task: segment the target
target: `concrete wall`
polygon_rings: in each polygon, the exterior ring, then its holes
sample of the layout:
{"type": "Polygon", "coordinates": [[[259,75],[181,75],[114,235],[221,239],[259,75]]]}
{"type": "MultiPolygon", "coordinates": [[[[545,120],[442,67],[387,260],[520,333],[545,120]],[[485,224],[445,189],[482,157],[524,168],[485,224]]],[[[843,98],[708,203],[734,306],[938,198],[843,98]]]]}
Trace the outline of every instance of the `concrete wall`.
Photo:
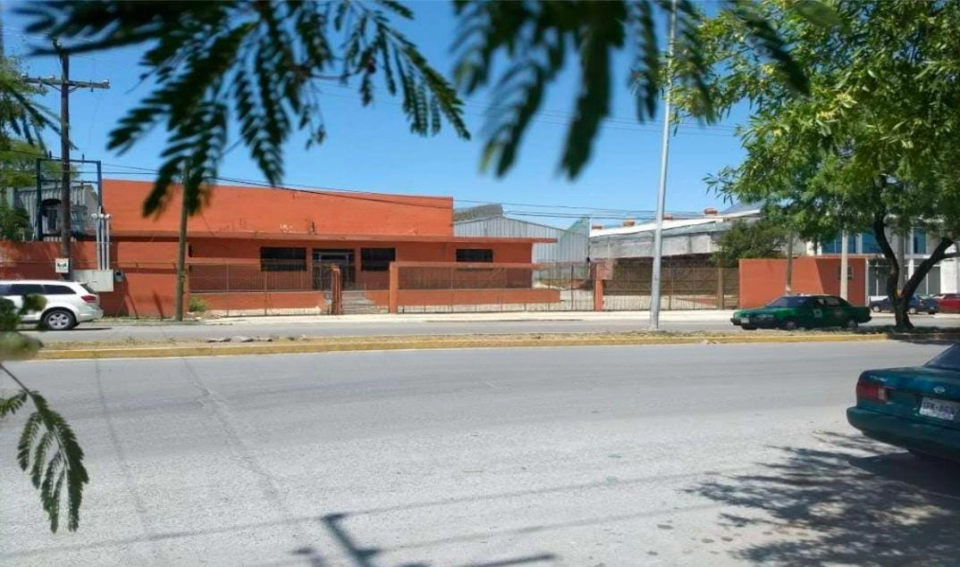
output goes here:
{"type": "MultiPolygon", "coordinates": [[[[755,260],[741,260],[739,264],[739,291],[741,308],[750,308],[762,306],[783,295],[786,281],[786,259],[757,259],[755,260]]],[[[840,259],[833,257],[800,257],[793,260],[792,289],[794,293],[840,295],[840,259]]],[[[854,276],[848,283],[848,301],[855,305],[866,305],[866,258],[862,257],[849,258],[849,266],[854,276]]]]}

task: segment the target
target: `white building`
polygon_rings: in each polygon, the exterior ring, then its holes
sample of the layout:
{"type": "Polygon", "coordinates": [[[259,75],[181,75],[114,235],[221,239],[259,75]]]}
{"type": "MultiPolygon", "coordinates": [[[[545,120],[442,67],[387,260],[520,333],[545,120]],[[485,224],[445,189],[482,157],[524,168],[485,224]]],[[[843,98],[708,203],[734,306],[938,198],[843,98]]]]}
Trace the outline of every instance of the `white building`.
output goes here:
{"type": "MultiPolygon", "coordinates": [[[[848,236],[848,255],[858,255],[873,256],[868,262],[867,285],[867,297],[876,298],[885,296],[886,277],[887,273],[886,262],[874,235],[870,231],[861,234],[848,236]]],[[[917,228],[902,236],[887,234],[892,247],[899,257],[903,258],[903,281],[912,276],[917,266],[933,252],[940,238],[924,229],[917,228]]],[[[949,258],[934,266],[917,290],[917,295],[935,295],[943,293],[957,293],[960,288],[960,258],[949,258]]],[[[841,253],[842,241],[840,237],[818,246],[809,243],[810,253],[818,255],[837,255],[841,253]]],[[[958,251],[955,244],[947,253],[954,253],[958,251]]]]}

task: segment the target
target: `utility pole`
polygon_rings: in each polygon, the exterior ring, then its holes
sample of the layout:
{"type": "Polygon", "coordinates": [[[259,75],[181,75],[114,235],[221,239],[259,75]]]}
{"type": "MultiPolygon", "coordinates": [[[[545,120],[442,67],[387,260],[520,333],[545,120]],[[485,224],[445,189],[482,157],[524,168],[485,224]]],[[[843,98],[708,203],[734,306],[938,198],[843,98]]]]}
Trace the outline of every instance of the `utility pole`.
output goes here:
{"type": "Polygon", "coordinates": [[[71,168],[70,154],[71,144],[69,135],[70,123],[69,103],[70,93],[79,88],[100,89],[110,89],[109,81],[92,82],[86,81],[74,81],[70,79],[69,71],[69,54],[63,49],[59,42],[55,40],[54,47],[58,53],[61,69],[60,77],[23,77],[26,83],[56,88],[60,94],[60,134],[61,156],[61,197],[60,256],[69,260],[67,273],[63,275],[65,280],[70,280],[73,272],[71,249],[72,235],[71,185],[71,168]]]}
{"type": "Polygon", "coordinates": [[[675,43],[677,0],[673,0],[670,18],[667,69],[667,83],[665,88],[664,105],[664,118],[660,177],[658,193],[655,230],[654,235],[654,253],[652,269],[650,318],[650,330],[659,331],[659,321],[661,298],[662,239],[669,149],[669,132],[671,117],[671,99],[673,72],[673,62],[675,43]]]}
{"type": "Polygon", "coordinates": [[[794,243],[794,236],[793,232],[789,232],[788,235],[786,256],[785,279],[785,288],[784,295],[792,295],[792,277],[794,253],[793,249],[794,243]]]}
{"type": "Polygon", "coordinates": [[[188,213],[186,193],[187,174],[187,170],[185,165],[183,177],[181,181],[181,207],[178,232],[177,271],[177,275],[175,295],[175,321],[182,321],[184,313],[184,305],[183,305],[185,281],[186,277],[185,270],[186,242],[188,213]]]}

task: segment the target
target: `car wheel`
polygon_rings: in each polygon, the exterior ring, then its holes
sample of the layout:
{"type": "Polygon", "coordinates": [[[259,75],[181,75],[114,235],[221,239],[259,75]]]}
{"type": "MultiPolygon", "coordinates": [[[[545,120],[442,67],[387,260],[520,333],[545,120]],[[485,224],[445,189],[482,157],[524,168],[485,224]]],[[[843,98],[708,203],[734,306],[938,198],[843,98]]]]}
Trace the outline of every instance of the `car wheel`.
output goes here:
{"type": "Polygon", "coordinates": [[[912,315],[914,315],[918,313],[918,312],[917,308],[913,307],[911,307],[908,309],[908,313],[912,315]]]}
{"type": "Polygon", "coordinates": [[[845,328],[852,331],[858,329],[859,325],[858,321],[854,319],[849,319],[844,325],[845,328]]]}
{"type": "Polygon", "coordinates": [[[881,308],[877,305],[875,305],[871,307],[871,310],[875,313],[879,313],[881,310],[881,308]]]}
{"type": "Polygon", "coordinates": [[[790,331],[796,331],[799,327],[797,320],[793,319],[787,319],[783,324],[783,329],[790,331]]]}
{"type": "Polygon", "coordinates": [[[54,309],[45,313],[42,318],[42,323],[51,330],[56,331],[64,331],[69,330],[76,326],[76,319],[71,312],[63,309],[54,309]]]}

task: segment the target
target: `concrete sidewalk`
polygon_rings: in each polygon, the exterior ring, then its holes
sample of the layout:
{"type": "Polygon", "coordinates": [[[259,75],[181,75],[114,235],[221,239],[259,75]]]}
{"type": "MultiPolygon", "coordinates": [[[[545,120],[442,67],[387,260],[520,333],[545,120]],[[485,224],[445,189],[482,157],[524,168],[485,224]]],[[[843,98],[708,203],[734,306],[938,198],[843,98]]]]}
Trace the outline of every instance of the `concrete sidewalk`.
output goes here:
{"type": "MultiPolygon", "coordinates": [[[[373,323],[377,324],[394,323],[399,324],[457,322],[512,322],[535,321],[649,321],[649,311],[619,311],[617,312],[530,312],[484,313],[430,314],[371,315],[354,315],[332,316],[327,315],[242,317],[207,320],[201,322],[206,325],[228,324],[232,325],[253,324],[286,324],[309,323],[327,324],[348,323],[352,324],[373,323]]],[[[662,311],[660,320],[665,322],[694,321],[728,321],[733,314],[732,310],[702,310],[698,311],[662,311]]]]}

